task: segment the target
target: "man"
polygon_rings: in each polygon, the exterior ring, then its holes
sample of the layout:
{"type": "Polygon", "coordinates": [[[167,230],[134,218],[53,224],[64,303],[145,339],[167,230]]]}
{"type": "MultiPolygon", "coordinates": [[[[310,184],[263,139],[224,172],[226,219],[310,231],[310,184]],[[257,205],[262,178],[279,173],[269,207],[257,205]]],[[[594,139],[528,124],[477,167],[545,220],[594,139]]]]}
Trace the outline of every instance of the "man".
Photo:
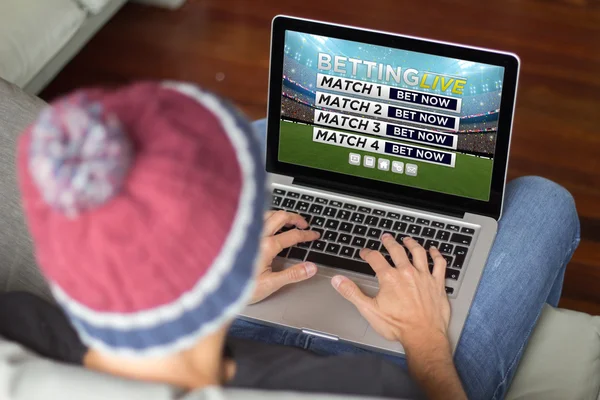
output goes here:
{"type": "MultiPolygon", "coordinates": [[[[528,312],[513,310],[515,325],[509,333],[496,322],[486,326],[480,322],[493,311],[506,318],[502,304],[479,303],[481,307],[474,306],[456,356],[459,372],[454,365],[447,337],[450,310],[444,290],[444,260],[436,249],[429,250],[435,262],[433,274],[428,271],[425,250],[409,237],[404,243],[414,257],[411,265],[404,250],[392,237],[381,237],[396,266],[392,268],[378,252],[363,250],[361,256],[375,269],[381,286],[376,299],[366,298],[350,280],[339,276],[332,279],[332,286],[353,303],[379,334],[404,344],[412,381],[403,368],[371,354],[322,358],[292,347],[276,347],[230,338],[239,336],[294,346],[306,339],[301,334],[241,321],[234,322],[226,338],[231,321],[244,304],[262,300],[285,285],[312,277],[316,271],[315,265],[301,264],[282,272],[272,272],[269,265],[282,248],[317,238],[300,216],[285,212],[268,213],[262,228],[264,174],[259,147],[245,121],[213,97],[190,86],[142,84],[114,92],[93,91],[69,96],[46,110],[21,138],[18,163],[25,212],[35,244],[37,258],[58,300],[84,343],[91,348],[84,357],[86,367],[131,378],[169,383],[190,389],[220,385],[412,397],[422,395],[415,383],[431,398],[466,398],[459,374],[471,398],[502,397],[531,329],[545,300],[557,302],[565,264],[576,245],[578,228],[570,198],[551,185],[544,189],[548,201],[557,200],[569,243],[552,238],[560,263],[550,259],[551,269],[528,280],[536,296],[523,296],[528,312]],[[510,365],[495,365],[495,357],[478,353],[481,345],[493,345],[487,336],[497,334],[503,328],[507,340],[520,339],[514,344],[501,343],[499,359],[511,359],[510,365]],[[473,339],[476,329],[484,330],[480,343],[473,339]],[[277,234],[285,224],[300,228],[277,234]],[[255,287],[253,264],[258,267],[255,287]]],[[[328,343],[315,351],[330,353],[361,352],[351,346],[328,343]]],[[[494,263],[518,255],[535,265],[517,245],[516,250],[504,247],[501,259],[489,258],[494,263]]],[[[482,289],[494,294],[489,302],[500,299],[482,280],[482,289]]],[[[523,279],[528,268],[518,268],[514,278],[523,279]]],[[[547,234],[536,241],[545,249],[547,234]]]]}

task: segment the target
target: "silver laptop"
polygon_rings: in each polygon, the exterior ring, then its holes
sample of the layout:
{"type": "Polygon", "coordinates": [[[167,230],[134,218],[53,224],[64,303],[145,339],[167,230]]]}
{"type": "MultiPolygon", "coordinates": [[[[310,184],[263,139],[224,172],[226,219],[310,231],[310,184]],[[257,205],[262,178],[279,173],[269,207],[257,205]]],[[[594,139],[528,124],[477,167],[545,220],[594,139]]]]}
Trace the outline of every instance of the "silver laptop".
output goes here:
{"type": "Polygon", "coordinates": [[[333,289],[329,281],[333,275],[342,274],[355,281],[366,294],[375,295],[379,285],[370,266],[360,259],[357,252],[364,247],[379,250],[391,261],[380,242],[380,235],[388,231],[399,239],[409,234],[427,248],[435,244],[447,260],[446,289],[451,305],[450,340],[455,350],[497,231],[497,222],[501,216],[520,59],[513,54],[277,15],[272,26],[266,167],[271,177],[272,207],[302,214],[321,235],[320,240],[300,244],[282,252],[275,262],[275,268],[285,268],[303,261],[312,261],[320,267],[318,274],[305,282],[289,286],[262,302],[245,308],[242,317],[301,330],[308,334],[395,354],[403,354],[402,344],[385,340],[374,331],[356,309],[333,289]]]}

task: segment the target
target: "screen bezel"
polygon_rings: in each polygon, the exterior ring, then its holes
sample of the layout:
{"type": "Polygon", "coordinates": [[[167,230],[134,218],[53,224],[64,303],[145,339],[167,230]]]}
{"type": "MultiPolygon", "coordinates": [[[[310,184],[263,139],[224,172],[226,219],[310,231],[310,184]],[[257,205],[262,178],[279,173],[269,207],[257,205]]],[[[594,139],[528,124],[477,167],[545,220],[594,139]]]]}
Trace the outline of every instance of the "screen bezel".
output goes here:
{"type": "Polygon", "coordinates": [[[510,141],[519,67],[519,58],[512,54],[421,39],[393,34],[282,16],[277,16],[273,19],[272,28],[267,131],[266,172],[289,176],[306,184],[370,199],[382,200],[396,204],[462,216],[467,212],[491,217],[498,220],[501,214],[506,175],[510,141]],[[505,67],[492,177],[489,201],[484,201],[422,189],[282,162],[278,159],[284,48],[285,34],[286,30],[319,35],[334,38],[377,45],[505,67]]]}

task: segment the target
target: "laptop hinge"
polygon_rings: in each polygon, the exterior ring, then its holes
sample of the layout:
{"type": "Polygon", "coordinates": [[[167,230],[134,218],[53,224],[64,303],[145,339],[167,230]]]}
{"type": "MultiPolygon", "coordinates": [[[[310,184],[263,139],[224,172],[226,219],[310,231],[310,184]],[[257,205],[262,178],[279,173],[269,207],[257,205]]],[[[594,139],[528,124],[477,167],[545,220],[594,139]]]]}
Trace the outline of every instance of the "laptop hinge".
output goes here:
{"type": "Polygon", "coordinates": [[[434,204],[424,201],[414,201],[414,199],[409,203],[403,202],[396,196],[392,196],[388,193],[374,192],[372,196],[367,193],[360,192],[351,186],[336,182],[334,185],[332,182],[326,183],[315,180],[311,180],[300,178],[293,178],[293,185],[301,186],[323,190],[336,193],[343,195],[350,195],[362,198],[366,200],[384,201],[394,205],[411,208],[417,210],[445,215],[464,220],[465,212],[461,212],[439,204],[434,204]]]}
{"type": "Polygon", "coordinates": [[[336,336],[316,331],[310,329],[302,328],[301,331],[306,334],[323,338],[335,341],[337,341],[340,339],[336,336]]]}

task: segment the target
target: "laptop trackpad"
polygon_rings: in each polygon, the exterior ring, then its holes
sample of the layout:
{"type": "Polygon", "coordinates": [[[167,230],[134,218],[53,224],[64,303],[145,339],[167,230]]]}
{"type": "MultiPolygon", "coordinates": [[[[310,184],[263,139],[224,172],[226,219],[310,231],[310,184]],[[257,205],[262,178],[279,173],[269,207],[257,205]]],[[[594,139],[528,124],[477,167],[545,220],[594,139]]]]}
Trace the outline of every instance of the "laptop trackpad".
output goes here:
{"type": "Polygon", "coordinates": [[[330,282],[332,278],[325,276],[317,275],[308,280],[294,285],[294,290],[290,290],[286,297],[287,302],[283,317],[284,321],[288,324],[300,328],[306,328],[331,334],[347,340],[359,340],[363,338],[368,327],[368,323],[358,312],[354,306],[335,291],[330,282]]]}

